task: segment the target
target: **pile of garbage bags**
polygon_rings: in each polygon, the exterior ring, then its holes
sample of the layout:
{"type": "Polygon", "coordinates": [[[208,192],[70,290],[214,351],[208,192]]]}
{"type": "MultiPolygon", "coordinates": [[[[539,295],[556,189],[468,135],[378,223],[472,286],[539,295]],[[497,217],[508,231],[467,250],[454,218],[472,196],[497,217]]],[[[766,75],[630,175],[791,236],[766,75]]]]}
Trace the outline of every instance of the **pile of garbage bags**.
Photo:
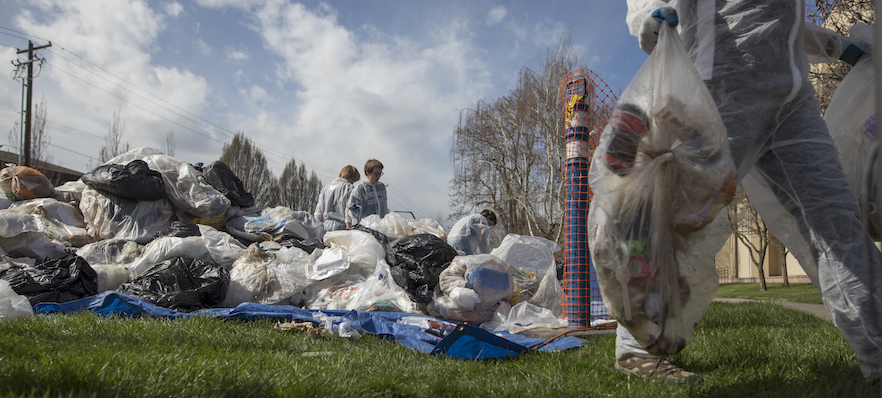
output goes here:
{"type": "Polygon", "coordinates": [[[318,309],[398,312],[433,316],[499,330],[566,326],[561,317],[561,287],[553,254],[561,248],[550,240],[510,234],[491,255],[460,256],[446,241],[445,229],[433,219],[407,220],[395,212],[382,217],[370,216],[349,230],[327,232],[311,213],[282,207],[256,207],[254,198],[224,162],[195,166],[145,147],[126,152],[84,175],[80,180],[55,187],[36,170],[19,166],[0,169],[0,186],[7,197],[0,200],[0,320],[32,315],[31,306],[41,302],[65,302],[113,290],[183,313],[204,308],[231,308],[247,302],[318,309]]]}

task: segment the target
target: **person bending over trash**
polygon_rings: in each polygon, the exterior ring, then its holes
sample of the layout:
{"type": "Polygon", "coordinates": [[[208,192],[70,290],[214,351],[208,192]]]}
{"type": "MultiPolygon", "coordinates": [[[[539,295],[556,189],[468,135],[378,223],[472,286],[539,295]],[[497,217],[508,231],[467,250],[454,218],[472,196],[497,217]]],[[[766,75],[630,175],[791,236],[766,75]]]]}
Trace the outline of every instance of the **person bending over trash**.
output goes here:
{"type": "MultiPolygon", "coordinates": [[[[757,3],[745,0],[628,0],[627,21],[631,34],[638,37],[642,50],[650,54],[657,43],[661,22],[677,28],[686,50],[714,99],[727,130],[729,145],[738,173],[738,182],[744,185],[760,215],[770,230],[792,253],[821,292],[834,323],[855,352],[863,375],[868,381],[879,380],[882,357],[882,334],[879,327],[882,304],[882,278],[879,274],[880,253],[861,224],[859,206],[841,168],[836,149],[820,112],[813,88],[807,79],[809,62],[834,62],[838,59],[854,64],[864,51],[872,51],[866,43],[853,43],[847,38],[805,22],[805,3],[788,0],[769,0],[757,3]]],[[[673,382],[699,381],[698,375],[681,369],[666,359],[650,356],[625,327],[618,325],[615,368],[630,374],[673,382]]],[[[711,233],[712,226],[695,234],[711,233]]]]}
{"type": "Polygon", "coordinates": [[[333,231],[346,229],[346,211],[350,196],[353,190],[353,184],[360,179],[360,173],[353,165],[348,165],[341,169],[338,177],[322,189],[314,212],[315,219],[323,223],[326,231],[333,231]]]}
{"type": "Polygon", "coordinates": [[[384,165],[376,159],[369,159],[364,166],[365,178],[362,183],[356,186],[351,195],[348,203],[345,221],[347,228],[359,223],[360,219],[376,213],[381,219],[389,212],[387,202],[387,195],[385,185],[378,181],[383,174],[384,165]]]}
{"type": "Polygon", "coordinates": [[[490,254],[489,239],[490,232],[489,228],[497,224],[496,214],[492,210],[484,209],[480,213],[464,217],[455,223],[451,229],[447,237],[447,242],[455,249],[462,254],[467,255],[473,255],[478,253],[485,254],[490,254]]]}

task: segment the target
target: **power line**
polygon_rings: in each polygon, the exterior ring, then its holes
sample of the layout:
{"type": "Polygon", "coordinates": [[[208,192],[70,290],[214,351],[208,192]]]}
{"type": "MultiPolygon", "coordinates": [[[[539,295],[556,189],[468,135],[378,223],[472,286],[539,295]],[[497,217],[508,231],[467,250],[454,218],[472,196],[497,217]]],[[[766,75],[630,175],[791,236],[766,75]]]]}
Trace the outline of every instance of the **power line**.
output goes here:
{"type": "Polygon", "coordinates": [[[432,212],[421,206],[416,202],[410,199],[401,192],[390,185],[386,185],[386,186],[406,200],[408,203],[416,209],[429,215],[427,216],[432,218],[432,212]]]}
{"type": "MultiPolygon", "coordinates": [[[[164,103],[201,121],[197,121],[159,104],[121,85],[106,78],[51,50],[47,50],[52,54],[116,86],[188,121],[205,128],[210,131],[232,138],[237,133],[233,132],[182,108],[122,78],[117,76],[91,61],[60,46],[62,50],[78,58],[84,62],[164,103]]],[[[213,137],[160,115],[99,87],[60,68],[56,65],[46,62],[56,69],[82,82],[100,90],[122,101],[180,127],[220,143],[224,143],[213,137]]],[[[292,158],[280,151],[255,141],[254,143],[269,154],[285,159],[292,159],[296,162],[309,166],[317,173],[332,179],[337,176],[335,171],[300,159],[292,158]]],[[[395,190],[400,197],[409,202],[408,206],[413,206],[431,216],[432,213],[414,202],[399,191],[395,190]]],[[[104,138],[71,127],[47,120],[47,122],[98,138],[104,138]]],[[[48,42],[48,40],[26,33],[0,26],[0,28],[48,42]]],[[[0,31],[0,33],[24,40],[29,39],[0,31]]],[[[93,159],[93,157],[56,146],[56,147],[93,159]]],[[[284,163],[273,160],[277,164],[287,165],[284,163]]],[[[53,43],[58,47],[58,43],[53,43]]]]}
{"type": "Polygon", "coordinates": [[[89,155],[83,154],[79,152],[74,151],[67,148],[56,145],[55,144],[47,143],[49,145],[75,154],[83,156],[96,161],[101,161],[97,158],[93,157],[89,155]]]}
{"type": "MultiPolygon", "coordinates": [[[[45,39],[28,33],[16,30],[2,26],[0,26],[0,29],[6,30],[17,33],[25,35],[45,42],[49,42],[50,40],[45,39]]],[[[9,33],[0,32],[0,33],[7,34],[9,33]]],[[[28,39],[23,39],[26,40],[30,40],[28,39]]]]}
{"type": "Polygon", "coordinates": [[[224,143],[224,142],[215,138],[174,121],[149,110],[139,105],[133,103],[117,95],[110,92],[76,76],[71,73],[57,67],[57,66],[47,62],[48,65],[53,66],[57,70],[66,74],[82,82],[106,93],[118,99],[135,107],[167,121],[217,142],[224,143]]]}
{"type": "MultiPolygon", "coordinates": [[[[210,130],[227,136],[232,139],[236,133],[205,119],[182,108],[162,98],[157,96],[146,90],[116,75],[78,55],[66,49],[62,45],[61,49],[121,81],[169,105],[208,124],[208,125],[202,125],[210,130]]],[[[154,102],[137,93],[94,72],[54,52],[49,52],[86,71],[151,103],[190,121],[196,124],[200,123],[154,102]]],[[[288,159],[288,155],[255,141],[255,144],[268,153],[284,159],[288,159]]],[[[294,160],[309,166],[315,169],[325,170],[329,173],[335,173],[331,170],[299,159],[294,160]]]]}
{"type": "MultiPolygon", "coordinates": [[[[28,39],[23,37],[11,34],[4,32],[0,32],[0,34],[2,34],[13,37],[23,40],[28,40],[28,39]]],[[[12,47],[15,48],[17,47],[12,47]]]]}

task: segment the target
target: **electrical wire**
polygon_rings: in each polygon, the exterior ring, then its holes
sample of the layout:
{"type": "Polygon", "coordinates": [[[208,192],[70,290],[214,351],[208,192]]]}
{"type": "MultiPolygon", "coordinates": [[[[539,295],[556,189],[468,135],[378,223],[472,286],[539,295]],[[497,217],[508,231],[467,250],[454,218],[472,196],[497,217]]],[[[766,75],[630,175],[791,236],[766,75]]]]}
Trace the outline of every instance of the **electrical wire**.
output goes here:
{"type": "MultiPolygon", "coordinates": [[[[39,40],[46,42],[50,42],[49,40],[24,32],[16,30],[2,26],[0,26],[0,30],[1,29],[13,32],[32,37],[39,40]]],[[[0,32],[0,33],[9,35],[8,33],[0,32]]],[[[31,40],[29,39],[21,38],[25,40],[31,40]]]]}
{"type": "MultiPolygon", "coordinates": [[[[234,138],[235,133],[186,110],[177,105],[157,96],[89,61],[81,56],[70,51],[61,46],[58,47],[64,51],[80,59],[107,74],[175,108],[205,123],[201,123],[152,101],[141,95],[86,68],[55,52],[48,50],[50,53],[116,86],[176,115],[186,119],[195,124],[199,124],[210,130],[230,138],[234,138]]],[[[277,156],[284,159],[289,159],[288,155],[255,141],[255,144],[267,153],[277,156]]],[[[304,164],[316,169],[322,170],[334,176],[334,171],[299,159],[293,159],[296,161],[304,164]]]]}
{"type": "MultiPolygon", "coordinates": [[[[112,73],[83,57],[68,50],[56,42],[54,44],[69,54],[140,91],[180,111],[181,113],[157,103],[134,91],[108,79],[54,51],[47,49],[49,53],[142,99],[149,103],[210,131],[231,138],[237,134],[147,91],[132,83],[112,73]],[[184,116],[182,112],[193,117],[184,116]]],[[[97,86],[61,68],[57,64],[46,62],[50,66],[84,83],[102,91],[122,101],[180,127],[220,143],[225,143],[216,138],[160,115],[97,86]]],[[[332,179],[336,177],[336,173],[332,170],[300,159],[290,158],[296,162],[306,165],[312,168],[314,172],[332,179]]],[[[401,192],[392,188],[407,204],[403,207],[413,207],[424,213],[432,215],[432,213],[408,198],[401,192]]],[[[254,142],[259,147],[267,153],[285,159],[290,159],[287,155],[270,147],[254,142]]],[[[43,41],[52,43],[51,41],[31,34],[0,26],[1,29],[27,36],[43,41]]],[[[104,138],[71,127],[47,120],[47,122],[98,138],[104,138]]],[[[0,31],[0,33],[24,40],[31,40],[23,37],[0,31]]],[[[66,148],[57,147],[93,159],[93,157],[72,151],[66,148]]],[[[270,160],[277,164],[288,165],[276,160],[270,160]]]]}

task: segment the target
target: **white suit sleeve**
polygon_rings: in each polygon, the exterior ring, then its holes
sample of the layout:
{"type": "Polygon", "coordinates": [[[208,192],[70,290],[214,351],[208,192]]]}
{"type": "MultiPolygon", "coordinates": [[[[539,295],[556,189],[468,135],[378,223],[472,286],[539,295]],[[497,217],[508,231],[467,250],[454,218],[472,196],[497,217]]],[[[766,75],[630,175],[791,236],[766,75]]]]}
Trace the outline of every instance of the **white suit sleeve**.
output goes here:
{"type": "Polygon", "coordinates": [[[828,29],[814,25],[806,22],[804,32],[804,43],[803,47],[810,63],[830,63],[838,61],[843,51],[848,45],[842,36],[828,29]]]}
{"type": "Polygon", "coordinates": [[[490,233],[488,224],[477,224],[477,230],[479,237],[479,247],[480,253],[485,254],[489,254],[490,252],[489,241],[489,237],[490,233]]]}
{"type": "Polygon", "coordinates": [[[657,0],[627,0],[628,12],[627,10],[626,20],[631,36],[639,37],[641,26],[646,15],[657,9],[668,5],[669,1],[657,0]]]}
{"type": "Polygon", "coordinates": [[[829,63],[838,61],[843,53],[850,44],[854,44],[864,52],[871,53],[874,33],[873,27],[861,23],[853,25],[849,30],[849,37],[844,37],[831,30],[808,23],[806,22],[804,32],[804,43],[803,47],[810,63],[829,63]]]}
{"type": "Polygon", "coordinates": [[[317,204],[314,212],[314,216],[319,222],[323,221],[322,213],[323,213],[321,198],[320,199],[317,204]]]}

